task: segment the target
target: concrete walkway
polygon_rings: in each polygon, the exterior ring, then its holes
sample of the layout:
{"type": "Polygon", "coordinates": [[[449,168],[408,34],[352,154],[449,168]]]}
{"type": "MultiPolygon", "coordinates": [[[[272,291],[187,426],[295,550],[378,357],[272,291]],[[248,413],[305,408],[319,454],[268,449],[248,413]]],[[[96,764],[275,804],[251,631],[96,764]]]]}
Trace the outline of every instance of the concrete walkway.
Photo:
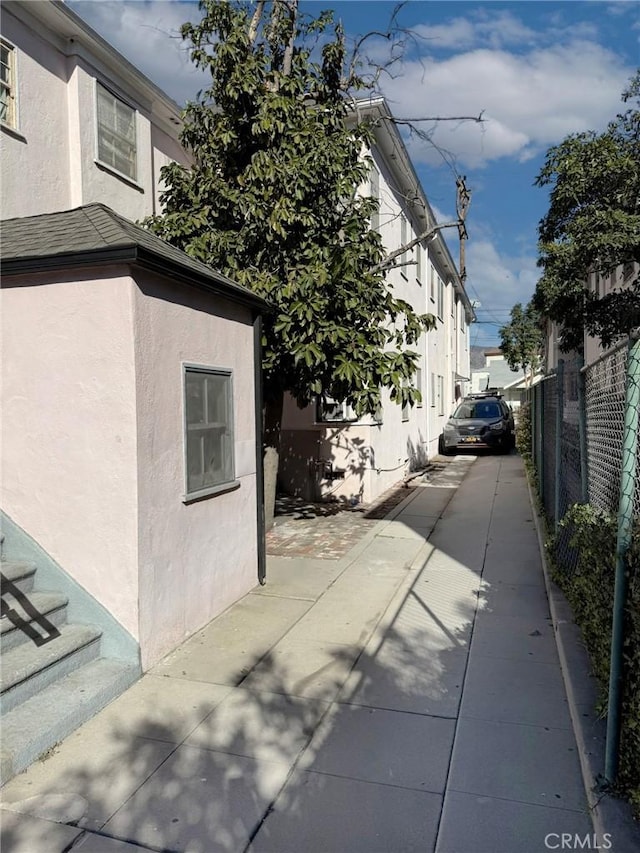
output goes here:
{"type": "Polygon", "coordinates": [[[269,560],[267,585],[254,591],[179,648],[125,694],[2,791],[2,853],[134,853],[142,851],[289,853],[540,853],[559,848],[563,833],[582,838],[593,833],[549,613],[533,517],[521,459],[513,457],[456,458],[441,477],[418,489],[339,560],[276,557],[269,560]]]}

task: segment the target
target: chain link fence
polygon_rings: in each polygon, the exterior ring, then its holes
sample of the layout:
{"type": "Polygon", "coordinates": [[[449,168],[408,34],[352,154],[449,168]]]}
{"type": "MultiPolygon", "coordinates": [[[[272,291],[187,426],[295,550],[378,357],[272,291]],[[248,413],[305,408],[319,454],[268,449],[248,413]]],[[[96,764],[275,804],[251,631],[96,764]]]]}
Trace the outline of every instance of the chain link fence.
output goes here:
{"type": "Polygon", "coordinates": [[[638,424],[640,408],[640,343],[636,340],[617,347],[584,368],[580,358],[570,357],[559,360],[557,369],[528,390],[531,432],[530,454],[539,497],[552,535],[553,553],[558,581],[568,594],[608,704],[605,779],[616,779],[618,740],[622,739],[619,780],[640,815],[640,733],[636,733],[640,710],[640,465],[638,461],[638,424]]]}

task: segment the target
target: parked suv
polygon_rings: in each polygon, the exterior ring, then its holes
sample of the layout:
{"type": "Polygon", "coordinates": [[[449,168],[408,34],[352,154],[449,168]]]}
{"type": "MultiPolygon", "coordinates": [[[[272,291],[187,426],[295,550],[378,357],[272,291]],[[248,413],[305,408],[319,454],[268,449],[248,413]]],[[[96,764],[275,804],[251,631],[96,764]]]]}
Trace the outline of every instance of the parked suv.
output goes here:
{"type": "Polygon", "coordinates": [[[463,399],[445,425],[444,430],[439,439],[439,453],[446,455],[460,449],[472,449],[487,448],[506,453],[515,446],[515,433],[513,412],[497,393],[471,395],[463,399]]]}

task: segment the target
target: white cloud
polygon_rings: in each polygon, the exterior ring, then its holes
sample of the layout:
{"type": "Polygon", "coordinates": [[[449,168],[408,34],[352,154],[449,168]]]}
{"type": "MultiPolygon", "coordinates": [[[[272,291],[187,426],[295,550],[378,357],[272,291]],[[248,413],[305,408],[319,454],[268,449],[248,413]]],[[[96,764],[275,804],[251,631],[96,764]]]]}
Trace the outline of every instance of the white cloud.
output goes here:
{"type": "MultiPolygon", "coordinates": [[[[576,40],[566,45],[551,44],[519,54],[498,50],[476,49],[438,61],[432,57],[406,63],[402,76],[384,82],[383,88],[395,115],[405,117],[478,115],[484,109],[485,124],[446,122],[421,125],[422,129],[433,129],[436,143],[454,153],[461,164],[476,168],[501,157],[510,156],[523,160],[559,141],[569,133],[603,127],[620,106],[620,94],[632,71],[624,66],[617,54],[591,41],[576,40]]],[[[435,163],[438,159],[428,145],[419,150],[414,143],[410,152],[416,160],[435,163]]]]}
{"type": "Polygon", "coordinates": [[[206,78],[190,61],[187,48],[180,36],[180,27],[187,21],[198,21],[201,15],[195,2],[167,2],[163,0],[150,0],[146,2],[122,2],[118,0],[77,0],[67,5],[107,40],[135,66],[180,104],[194,98],[199,88],[206,84],[206,78]]]}
{"type": "Polygon", "coordinates": [[[486,239],[469,240],[467,248],[467,267],[468,271],[467,290],[470,299],[480,301],[480,305],[476,310],[478,322],[472,329],[472,343],[480,345],[498,343],[498,327],[508,322],[510,309],[519,301],[524,305],[531,299],[539,276],[535,257],[528,255],[510,255],[500,252],[490,240],[486,239]]]}
{"type": "Polygon", "coordinates": [[[500,12],[496,14],[491,14],[481,11],[464,18],[459,17],[441,25],[420,25],[415,28],[415,34],[422,39],[433,49],[464,50],[477,46],[498,48],[512,44],[531,44],[539,41],[540,35],[525,25],[509,12],[500,12]]]}

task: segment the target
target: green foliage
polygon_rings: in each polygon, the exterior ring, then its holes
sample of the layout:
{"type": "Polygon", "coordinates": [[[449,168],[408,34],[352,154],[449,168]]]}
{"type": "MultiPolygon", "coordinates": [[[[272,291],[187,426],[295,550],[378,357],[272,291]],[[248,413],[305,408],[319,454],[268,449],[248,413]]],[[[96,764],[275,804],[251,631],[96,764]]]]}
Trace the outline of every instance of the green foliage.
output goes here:
{"type": "Polygon", "coordinates": [[[521,370],[524,374],[525,380],[530,377],[539,368],[544,338],[541,326],[541,318],[534,306],[530,303],[523,309],[521,303],[517,303],[511,310],[509,323],[499,329],[501,348],[507,362],[512,370],[521,370]]]}
{"type": "MultiPolygon", "coordinates": [[[[560,526],[571,531],[570,544],[577,552],[577,564],[573,570],[563,570],[558,560],[555,571],[555,578],[567,596],[578,624],[582,629],[584,641],[601,688],[601,708],[606,709],[609,675],[611,633],[616,555],[617,523],[616,518],[589,505],[574,505],[566,514],[560,526]]],[[[625,615],[623,661],[622,727],[618,784],[619,791],[630,800],[637,815],[640,816],[640,525],[636,523],[627,562],[628,576],[628,588],[625,615]]]]}
{"type": "MultiPolygon", "coordinates": [[[[384,256],[380,238],[369,226],[377,201],[355,192],[369,178],[370,160],[361,154],[371,140],[371,127],[352,123],[343,87],[345,72],[344,38],[329,12],[302,22],[295,3],[267,2],[258,21],[260,4],[201,0],[202,21],[181,27],[195,65],[209,71],[212,83],[184,110],[181,140],[194,159],[191,169],[174,163],[162,169],[164,214],[145,223],[157,234],[269,300],[275,309],[264,325],[264,377],[266,398],[275,400],[288,390],[302,407],[322,393],[349,402],[359,414],[379,408],[381,387],[391,388],[391,397],[402,405],[419,401],[419,392],[412,384],[418,357],[411,349],[423,332],[436,324],[433,315],[417,315],[408,303],[394,297],[377,266],[384,256]]],[[[349,74],[351,88],[362,84],[349,74]]]]}
{"type": "Polygon", "coordinates": [[[522,403],[518,412],[518,417],[516,429],[516,448],[525,461],[531,461],[532,430],[531,411],[531,404],[527,402],[522,403]]]}
{"type": "Polygon", "coordinates": [[[588,272],[605,274],[625,263],[640,260],[640,111],[638,107],[640,91],[640,71],[622,95],[623,102],[635,101],[635,108],[631,107],[611,121],[604,133],[587,132],[571,135],[548,151],[545,164],[537,178],[537,186],[550,187],[550,207],[539,227],[539,265],[544,270],[534,298],[535,306],[546,316],[560,324],[562,333],[561,345],[565,351],[582,348],[584,331],[599,338],[605,347],[626,334],[640,322],[640,281],[638,277],[624,290],[601,296],[585,287],[588,272]]]}

